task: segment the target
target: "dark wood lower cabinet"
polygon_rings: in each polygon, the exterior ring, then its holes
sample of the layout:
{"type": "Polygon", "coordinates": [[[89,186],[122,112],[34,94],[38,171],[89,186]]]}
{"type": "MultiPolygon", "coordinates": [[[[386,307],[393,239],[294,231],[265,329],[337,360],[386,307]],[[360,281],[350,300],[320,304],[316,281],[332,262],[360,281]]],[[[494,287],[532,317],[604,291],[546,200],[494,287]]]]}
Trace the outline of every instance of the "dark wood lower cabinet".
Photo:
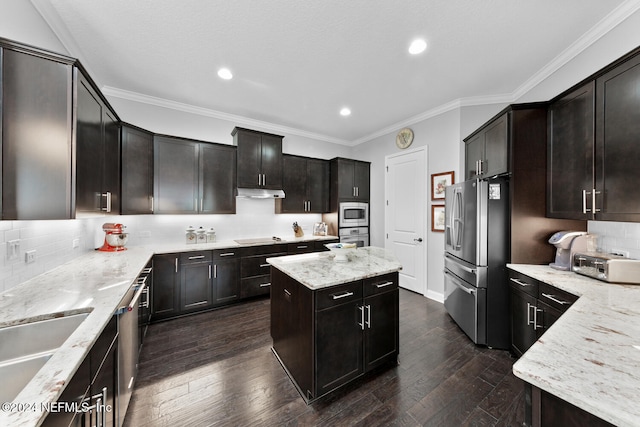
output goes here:
{"type": "Polygon", "coordinates": [[[572,427],[581,427],[585,426],[594,427],[609,427],[614,425],[559,398],[536,387],[526,384],[525,393],[530,400],[532,407],[530,420],[526,420],[526,424],[535,427],[555,426],[572,427]]]}
{"type": "Polygon", "coordinates": [[[272,267],[271,316],[271,331],[274,352],[277,356],[305,400],[310,402],[319,398],[384,364],[396,364],[399,351],[398,275],[395,273],[316,290],[312,290],[272,267]]]}
{"type": "Polygon", "coordinates": [[[213,270],[214,268],[214,305],[225,304],[240,299],[240,251],[219,250],[221,251],[214,251],[213,270]]]}

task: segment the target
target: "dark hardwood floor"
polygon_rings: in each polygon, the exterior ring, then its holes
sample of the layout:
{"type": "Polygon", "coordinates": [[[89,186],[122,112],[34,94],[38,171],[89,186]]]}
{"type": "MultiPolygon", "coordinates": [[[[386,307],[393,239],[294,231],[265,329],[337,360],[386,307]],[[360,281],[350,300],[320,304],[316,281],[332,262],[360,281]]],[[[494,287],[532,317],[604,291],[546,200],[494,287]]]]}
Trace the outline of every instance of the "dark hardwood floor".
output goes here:
{"type": "Polygon", "coordinates": [[[521,426],[524,418],[524,384],[510,372],[514,360],[508,352],[475,346],[459,329],[445,311],[443,305],[402,289],[400,295],[400,356],[398,365],[366,377],[310,405],[306,405],[271,351],[269,328],[269,299],[264,299],[210,312],[151,325],[142,351],[137,382],[125,421],[127,427],[152,426],[373,426],[521,426]]]}

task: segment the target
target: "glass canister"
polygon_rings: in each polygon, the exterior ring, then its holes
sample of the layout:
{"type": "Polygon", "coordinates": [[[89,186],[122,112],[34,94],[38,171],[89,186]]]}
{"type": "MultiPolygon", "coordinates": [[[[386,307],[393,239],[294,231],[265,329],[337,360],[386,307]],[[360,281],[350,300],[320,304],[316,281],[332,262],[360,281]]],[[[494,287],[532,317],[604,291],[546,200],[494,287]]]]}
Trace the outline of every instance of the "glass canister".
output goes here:
{"type": "Polygon", "coordinates": [[[216,233],[214,228],[212,226],[206,233],[208,243],[212,243],[215,242],[216,238],[216,233]]]}
{"type": "Polygon", "coordinates": [[[195,244],[197,240],[197,237],[194,226],[189,226],[186,230],[186,243],[189,244],[195,244]]]}
{"type": "Polygon", "coordinates": [[[207,242],[207,238],[206,231],[203,227],[198,227],[200,228],[196,231],[197,237],[197,243],[205,243],[207,242]]]}

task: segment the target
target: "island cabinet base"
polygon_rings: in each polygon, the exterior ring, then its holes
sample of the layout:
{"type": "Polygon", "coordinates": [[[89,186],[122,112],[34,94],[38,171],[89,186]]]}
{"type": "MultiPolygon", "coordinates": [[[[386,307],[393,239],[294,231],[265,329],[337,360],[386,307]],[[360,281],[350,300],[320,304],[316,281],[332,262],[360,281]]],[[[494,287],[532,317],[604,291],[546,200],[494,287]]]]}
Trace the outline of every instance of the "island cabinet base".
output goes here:
{"type": "Polygon", "coordinates": [[[397,272],[315,290],[310,289],[276,268],[271,269],[271,331],[274,353],[308,404],[378,367],[396,365],[399,352],[399,296],[397,272]]]}
{"type": "Polygon", "coordinates": [[[589,426],[590,427],[612,427],[613,425],[604,420],[589,413],[555,396],[527,383],[525,384],[526,414],[525,425],[536,427],[552,426],[575,427],[589,426]]]}

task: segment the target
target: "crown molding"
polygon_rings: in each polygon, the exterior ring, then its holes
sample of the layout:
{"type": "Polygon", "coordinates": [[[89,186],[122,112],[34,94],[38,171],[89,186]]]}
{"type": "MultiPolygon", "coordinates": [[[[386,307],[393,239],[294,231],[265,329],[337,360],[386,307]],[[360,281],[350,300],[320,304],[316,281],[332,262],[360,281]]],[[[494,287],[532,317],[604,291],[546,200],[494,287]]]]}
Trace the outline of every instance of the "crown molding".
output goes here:
{"type": "Polygon", "coordinates": [[[175,101],[134,92],[108,86],[104,86],[100,89],[107,96],[118,98],[188,113],[232,122],[246,126],[260,129],[277,133],[284,133],[322,141],[342,145],[350,145],[349,141],[336,138],[295,128],[279,125],[272,123],[201,107],[191,105],[175,101]]]}

